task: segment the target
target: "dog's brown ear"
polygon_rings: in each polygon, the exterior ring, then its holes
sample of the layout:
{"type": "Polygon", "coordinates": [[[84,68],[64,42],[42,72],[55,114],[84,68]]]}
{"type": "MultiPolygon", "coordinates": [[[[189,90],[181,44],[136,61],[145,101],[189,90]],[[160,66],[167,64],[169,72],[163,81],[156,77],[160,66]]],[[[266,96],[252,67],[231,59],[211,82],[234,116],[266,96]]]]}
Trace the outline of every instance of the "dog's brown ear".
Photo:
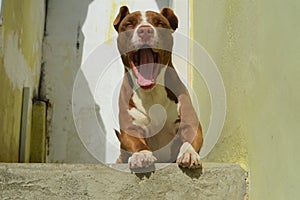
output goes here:
{"type": "Polygon", "coordinates": [[[178,27],[178,19],[176,15],[174,13],[172,9],[168,8],[164,8],[161,10],[161,14],[165,17],[166,17],[170,24],[171,28],[175,31],[178,27]]]}
{"type": "Polygon", "coordinates": [[[113,23],[114,27],[117,32],[119,31],[119,26],[122,20],[130,13],[128,7],[126,6],[122,6],[119,11],[118,15],[114,21],[113,23]]]}

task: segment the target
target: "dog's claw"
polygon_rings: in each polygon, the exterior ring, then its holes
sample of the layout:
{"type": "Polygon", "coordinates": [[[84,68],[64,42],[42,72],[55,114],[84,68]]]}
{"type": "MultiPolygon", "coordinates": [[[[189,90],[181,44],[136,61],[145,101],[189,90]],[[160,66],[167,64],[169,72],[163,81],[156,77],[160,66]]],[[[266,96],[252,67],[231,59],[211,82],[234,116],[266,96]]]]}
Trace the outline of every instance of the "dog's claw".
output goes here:
{"type": "Polygon", "coordinates": [[[152,154],[152,152],[148,151],[140,151],[142,152],[137,152],[132,155],[128,160],[128,164],[130,169],[141,168],[145,167],[149,167],[151,165],[157,160],[152,154]]]}
{"type": "Polygon", "coordinates": [[[181,148],[180,151],[177,161],[178,164],[183,167],[187,167],[192,169],[195,168],[199,168],[201,167],[200,156],[189,143],[184,143],[181,148]]]}

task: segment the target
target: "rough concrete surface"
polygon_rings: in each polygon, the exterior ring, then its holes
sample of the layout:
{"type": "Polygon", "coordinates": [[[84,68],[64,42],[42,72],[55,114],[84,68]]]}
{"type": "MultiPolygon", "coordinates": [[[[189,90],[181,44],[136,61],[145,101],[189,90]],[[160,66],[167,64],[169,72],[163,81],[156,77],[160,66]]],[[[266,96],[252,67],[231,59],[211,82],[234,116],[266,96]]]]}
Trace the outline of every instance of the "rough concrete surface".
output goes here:
{"type": "MultiPolygon", "coordinates": [[[[153,173],[149,176],[144,177],[110,168],[101,164],[97,165],[65,164],[0,164],[0,199],[102,199],[189,199],[238,200],[243,199],[246,191],[245,172],[239,165],[229,164],[204,163],[202,173],[200,176],[201,170],[183,172],[176,164],[171,164],[153,173]]],[[[126,169],[126,165],[113,165],[114,168],[121,169],[126,169]]],[[[160,168],[164,164],[155,164],[160,168]]]]}

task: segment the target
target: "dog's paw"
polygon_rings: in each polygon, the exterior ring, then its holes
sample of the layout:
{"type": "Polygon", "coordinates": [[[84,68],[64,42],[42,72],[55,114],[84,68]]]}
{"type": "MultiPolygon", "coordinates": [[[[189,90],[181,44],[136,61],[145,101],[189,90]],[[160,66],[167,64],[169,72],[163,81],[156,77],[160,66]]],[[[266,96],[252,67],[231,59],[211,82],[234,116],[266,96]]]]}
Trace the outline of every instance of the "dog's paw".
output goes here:
{"type": "Polygon", "coordinates": [[[181,146],[180,151],[177,159],[177,163],[181,166],[183,167],[194,168],[199,168],[201,167],[200,156],[194,149],[190,143],[186,142],[181,146]]]}
{"type": "Polygon", "coordinates": [[[153,155],[151,151],[143,150],[145,151],[142,151],[134,153],[133,154],[128,160],[128,164],[130,169],[141,168],[148,167],[150,166],[157,160],[153,155]]]}

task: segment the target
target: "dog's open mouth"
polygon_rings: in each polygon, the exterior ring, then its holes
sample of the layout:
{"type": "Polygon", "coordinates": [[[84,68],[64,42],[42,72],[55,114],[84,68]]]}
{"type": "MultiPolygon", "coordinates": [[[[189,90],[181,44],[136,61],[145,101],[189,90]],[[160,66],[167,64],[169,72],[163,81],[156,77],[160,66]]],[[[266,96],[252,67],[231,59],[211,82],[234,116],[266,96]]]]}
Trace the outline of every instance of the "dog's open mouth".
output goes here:
{"type": "Polygon", "coordinates": [[[160,58],[159,53],[155,52],[152,48],[146,47],[143,48],[130,54],[129,58],[131,66],[135,75],[137,79],[137,81],[140,87],[144,89],[150,89],[156,84],[156,80],[158,75],[160,71],[160,58]]]}

